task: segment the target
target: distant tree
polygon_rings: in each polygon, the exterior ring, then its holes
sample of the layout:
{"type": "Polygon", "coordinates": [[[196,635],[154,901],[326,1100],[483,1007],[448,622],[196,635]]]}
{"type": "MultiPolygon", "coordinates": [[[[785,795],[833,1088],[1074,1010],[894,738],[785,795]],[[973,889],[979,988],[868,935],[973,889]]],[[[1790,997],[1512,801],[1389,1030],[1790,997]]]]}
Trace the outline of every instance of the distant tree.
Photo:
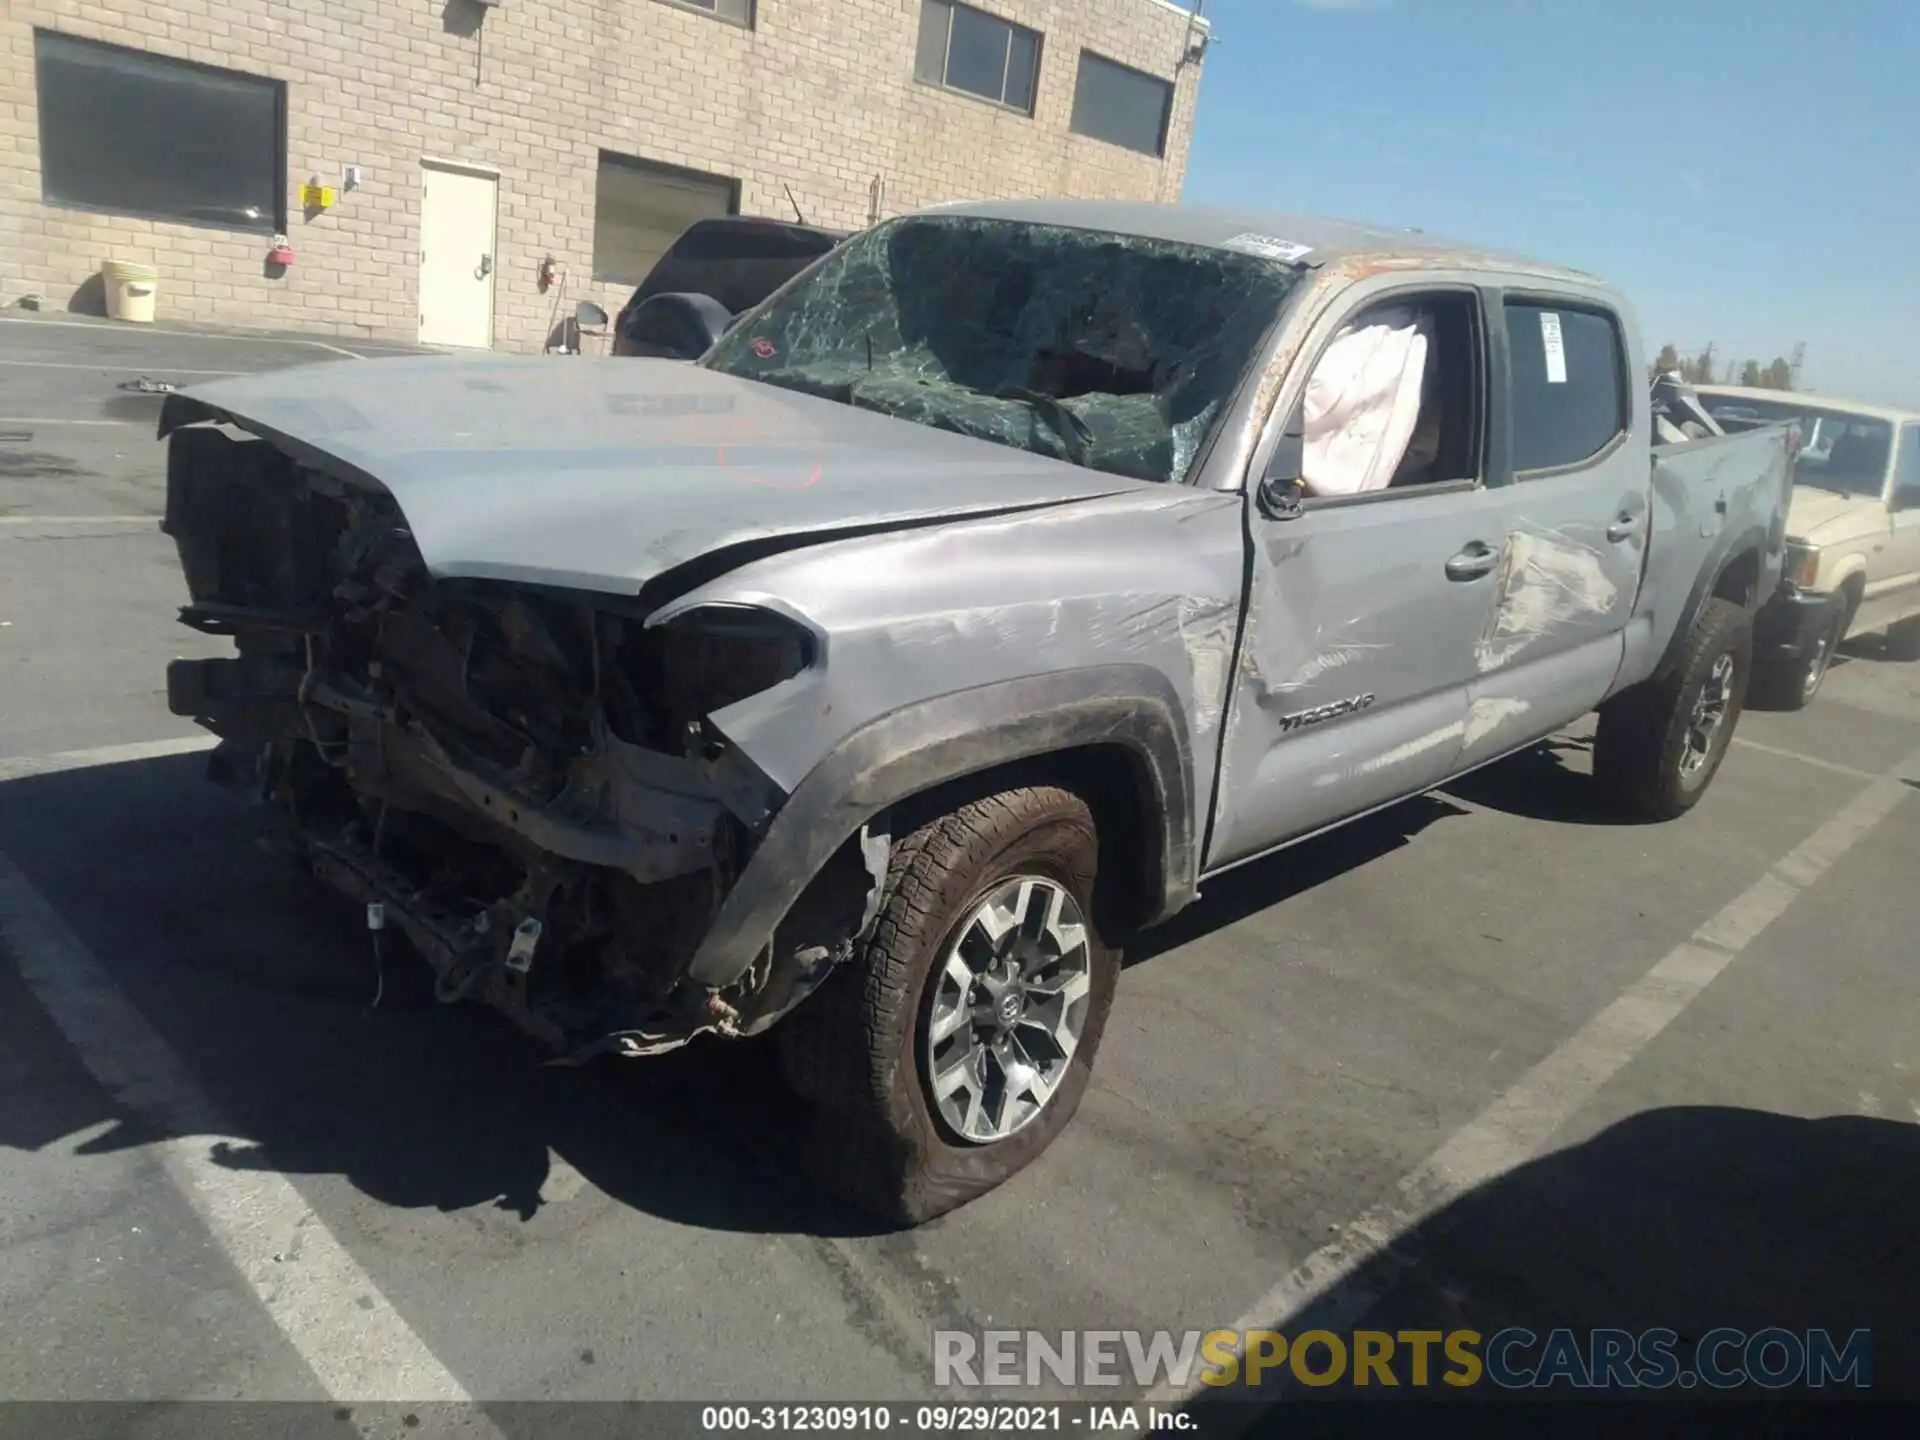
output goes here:
{"type": "Polygon", "coordinates": [[[1757,388],[1763,386],[1763,371],[1757,361],[1749,359],[1742,366],[1739,383],[1744,387],[1757,388]]]}
{"type": "Polygon", "coordinates": [[[1710,384],[1714,382],[1715,375],[1714,362],[1714,345],[1710,344],[1691,361],[1683,362],[1682,369],[1683,377],[1689,382],[1695,384],[1710,384]]]}
{"type": "Polygon", "coordinates": [[[1656,374],[1666,374],[1681,368],[1681,359],[1675,346],[1669,343],[1662,346],[1655,361],[1654,366],[1656,374]]]}
{"type": "Polygon", "coordinates": [[[1766,388],[1785,391],[1792,389],[1792,368],[1790,362],[1782,357],[1776,357],[1766,368],[1762,375],[1761,384],[1766,388]]]}

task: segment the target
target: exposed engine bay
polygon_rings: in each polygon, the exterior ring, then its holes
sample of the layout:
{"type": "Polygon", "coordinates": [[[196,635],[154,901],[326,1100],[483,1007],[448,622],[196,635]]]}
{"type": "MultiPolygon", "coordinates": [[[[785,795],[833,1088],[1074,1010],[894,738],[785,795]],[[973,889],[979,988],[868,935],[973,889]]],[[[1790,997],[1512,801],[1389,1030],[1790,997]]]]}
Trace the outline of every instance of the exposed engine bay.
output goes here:
{"type": "Polygon", "coordinates": [[[565,1056],[669,1050],[699,1033],[756,1034],[801,1000],[851,948],[876,909],[885,851],[857,836],[813,883],[763,956],[729,987],[715,989],[690,980],[686,967],[783,796],[706,722],[710,713],[795,676],[809,664],[810,633],[766,610],[707,607],[649,627],[656,600],[429,575],[398,504],[372,481],[316,469],[267,441],[200,424],[172,434],[166,531],[176,540],[191,599],[182,622],[235,642],[234,659],[176,661],[169,669],[169,705],[223,737],[213,759],[217,779],[252,789],[266,809],[269,840],[363,906],[374,934],[399,931],[432,966],[441,1000],[485,999],[565,1056]]]}

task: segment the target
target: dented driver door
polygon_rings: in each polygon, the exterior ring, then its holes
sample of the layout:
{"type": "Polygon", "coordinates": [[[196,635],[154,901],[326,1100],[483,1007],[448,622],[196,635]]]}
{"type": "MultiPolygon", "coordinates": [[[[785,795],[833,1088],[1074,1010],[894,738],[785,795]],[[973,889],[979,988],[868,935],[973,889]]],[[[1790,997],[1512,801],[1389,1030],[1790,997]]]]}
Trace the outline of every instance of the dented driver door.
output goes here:
{"type": "Polygon", "coordinates": [[[1470,490],[1425,487],[1318,504],[1311,501],[1297,518],[1275,520],[1248,502],[1253,556],[1248,612],[1226,730],[1216,822],[1207,858],[1208,869],[1226,865],[1440,782],[1452,771],[1461,743],[1490,575],[1471,572],[1488,536],[1470,490]]]}

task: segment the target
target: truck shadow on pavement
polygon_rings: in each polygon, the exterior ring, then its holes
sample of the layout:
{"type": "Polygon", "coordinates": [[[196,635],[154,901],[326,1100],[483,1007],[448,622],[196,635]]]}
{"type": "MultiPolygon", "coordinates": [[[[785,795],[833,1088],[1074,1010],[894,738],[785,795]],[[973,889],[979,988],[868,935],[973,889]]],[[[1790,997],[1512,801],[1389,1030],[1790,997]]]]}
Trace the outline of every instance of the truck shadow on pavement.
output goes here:
{"type": "Polygon", "coordinates": [[[1207,881],[1203,898],[1163,925],[1138,935],[1126,948],[1126,964],[1142,963],[1251,916],[1400,849],[1437,822],[1470,814],[1458,800],[1521,817],[1571,824],[1616,825],[1637,823],[1610,805],[1590,774],[1567,763],[1569,758],[1591,755],[1591,739],[1557,736],[1447,784],[1446,788],[1402,802],[1207,881]]]}
{"type": "MultiPolygon", "coordinates": [[[[1397,1391],[1341,1383],[1309,1389],[1290,1380],[1250,1429],[1260,1391],[1228,1386],[1190,1405],[1203,1434],[1386,1434],[1381,1422],[1432,1421],[1441,1411],[1407,1414],[1402,1401],[1468,1402],[1474,1428],[1563,1434],[1694,1433],[1718,1415],[1738,1434],[1861,1434],[1860,1414],[1836,1400],[1920,1400],[1920,1247],[1913,1243],[1912,1199],[1920,1190],[1920,1125],[1853,1116],[1806,1119],[1742,1108],[1676,1107],[1641,1112],[1582,1142],[1517,1167],[1451,1203],[1293,1314],[1270,1322],[1289,1337],[1309,1331],[1478,1331],[1484,1344],[1505,1327],[1522,1327],[1538,1338],[1511,1351],[1517,1369],[1538,1366],[1551,1331],[1571,1329],[1585,1354],[1591,1330],[1672,1330],[1681,1373],[1695,1371],[1700,1341],[1719,1327],[1745,1332],[1825,1330],[1842,1352],[1855,1331],[1868,1330],[1870,1390],[1831,1379],[1825,1388],[1742,1386],[1718,1398],[1767,1404],[1693,1405],[1672,1431],[1645,1410],[1595,1404],[1565,1380],[1544,1392],[1442,1384],[1438,1347],[1429,1386],[1415,1391],[1403,1364],[1397,1391]],[[1530,1397],[1539,1403],[1486,1407],[1472,1402],[1530,1397]]],[[[1611,1398],[1694,1402],[1713,1393],[1706,1385],[1609,1391],[1611,1398]]],[[[1715,1348],[1723,1367],[1741,1352],[1715,1348]]]]}
{"type": "Polygon", "coordinates": [[[1590,737],[1556,736],[1447,784],[1439,794],[1521,818],[1587,826],[1623,826],[1643,823],[1614,803],[1589,772],[1593,743],[1590,737]]]}
{"type": "MultiPolygon", "coordinates": [[[[425,965],[397,944],[378,963],[357,909],[256,847],[247,806],[203,780],[204,757],[192,754],[22,778],[0,784],[0,850],[12,858],[164,1039],[239,1138],[208,1141],[217,1162],[236,1169],[342,1176],[381,1204],[452,1212],[489,1208],[517,1229],[559,1224],[597,1203],[579,1196],[582,1177],[615,1202],[688,1225],[731,1231],[851,1236],[890,1230],[821,1196],[795,1163],[811,1114],[782,1086],[768,1042],[708,1042],[644,1061],[548,1069],[544,1052],[485,1007],[437,1005],[425,965]]],[[[1424,796],[1219,878],[1202,901],[1130,947],[1129,963],[1146,961],[1394,851],[1437,821],[1467,813],[1444,798],[1424,796]]],[[[123,1121],[78,1153],[147,1143],[155,1136],[101,1094],[99,1111],[61,1133],[123,1121]]],[[[9,1135],[0,1115],[0,1146],[45,1146],[44,1122],[9,1135]]],[[[38,1045],[63,1048],[49,1026],[38,1045]]]]}
{"type": "Polygon", "coordinates": [[[1420,796],[1347,824],[1339,829],[1229,871],[1206,883],[1202,898],[1160,926],[1139,934],[1126,945],[1125,962],[1127,966],[1143,963],[1302,894],[1342,874],[1378,860],[1406,845],[1433,824],[1470,813],[1439,795],[1420,796]]]}

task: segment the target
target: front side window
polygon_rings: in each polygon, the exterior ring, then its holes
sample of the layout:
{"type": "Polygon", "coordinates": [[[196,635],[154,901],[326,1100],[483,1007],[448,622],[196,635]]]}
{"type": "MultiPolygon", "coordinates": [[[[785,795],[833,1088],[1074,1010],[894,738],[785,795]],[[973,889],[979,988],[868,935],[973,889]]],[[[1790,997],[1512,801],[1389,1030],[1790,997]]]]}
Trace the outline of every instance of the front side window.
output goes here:
{"type": "Polygon", "coordinates": [[[1517,473],[1575,466],[1595,457],[1626,429],[1628,421],[1624,352],[1617,323],[1603,312],[1532,301],[1510,300],[1504,304],[1510,355],[1513,470],[1517,473]]]}
{"type": "Polygon", "coordinates": [[[46,31],[34,32],[43,199],[52,204],[199,225],[273,233],[285,227],[285,91],[281,82],[46,31]]]}
{"type": "Polygon", "coordinates": [[[1870,415],[1814,407],[1783,393],[1779,398],[1704,396],[1703,405],[1727,429],[1797,421],[1801,424],[1801,448],[1796,461],[1796,483],[1843,494],[1879,496],[1884,486],[1895,440],[1893,423],[1870,415]]]}
{"type": "Polygon", "coordinates": [[[915,74],[922,81],[971,94],[1029,115],[1033,112],[1038,73],[1041,36],[1038,32],[953,0],[923,0],[915,74]]]}
{"type": "Polygon", "coordinates": [[[1204,439],[1302,274],[1296,265],[1232,251],[1098,231],[974,217],[933,215],[889,221],[855,238],[729,333],[700,363],[711,368],[1128,477],[1175,482],[1186,479],[1204,439]]]}
{"type": "Polygon", "coordinates": [[[1157,157],[1164,155],[1174,87],[1163,79],[1117,64],[1089,51],[1081,52],[1070,126],[1072,132],[1157,157]]]}
{"type": "Polygon", "coordinates": [[[1294,427],[1303,438],[1301,486],[1303,500],[1325,500],[1478,479],[1481,471],[1482,355],[1477,299],[1466,292],[1402,295],[1371,305],[1340,328],[1316,360],[1298,407],[1294,427]]]}

